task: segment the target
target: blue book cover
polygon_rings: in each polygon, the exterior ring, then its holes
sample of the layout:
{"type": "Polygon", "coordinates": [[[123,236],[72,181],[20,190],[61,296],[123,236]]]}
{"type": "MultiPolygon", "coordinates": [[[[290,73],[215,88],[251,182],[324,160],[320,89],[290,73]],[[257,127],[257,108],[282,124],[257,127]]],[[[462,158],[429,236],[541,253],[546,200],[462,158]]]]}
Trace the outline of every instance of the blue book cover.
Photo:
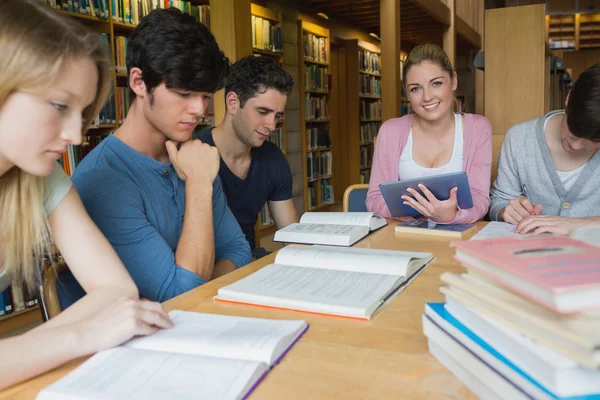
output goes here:
{"type": "MultiPolygon", "coordinates": [[[[600,400],[600,394],[595,394],[583,396],[559,397],[553,393],[505,357],[499,352],[456,319],[446,309],[443,303],[427,303],[427,307],[437,315],[437,316],[453,326],[482,349],[507,366],[515,373],[519,375],[532,385],[536,387],[553,399],[562,400],[600,400]]],[[[431,321],[459,344],[485,364],[491,369],[497,372],[495,368],[483,360],[474,353],[459,340],[432,319],[430,318],[431,321]]],[[[505,376],[504,378],[510,381],[510,383],[517,387],[516,385],[505,376]]]]}

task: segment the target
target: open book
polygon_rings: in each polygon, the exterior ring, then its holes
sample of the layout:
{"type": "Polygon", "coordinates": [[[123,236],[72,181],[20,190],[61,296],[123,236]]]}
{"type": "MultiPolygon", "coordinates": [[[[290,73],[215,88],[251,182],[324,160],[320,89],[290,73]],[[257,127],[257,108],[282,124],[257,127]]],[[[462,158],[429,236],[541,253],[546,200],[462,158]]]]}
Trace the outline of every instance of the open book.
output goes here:
{"type": "Polygon", "coordinates": [[[308,212],[303,214],[299,223],[294,223],[276,232],[273,240],[277,242],[350,246],[369,234],[369,232],[379,229],[387,224],[386,220],[378,214],[370,212],[308,212]]]}
{"type": "Polygon", "coordinates": [[[431,253],[423,253],[355,248],[336,248],[324,246],[315,246],[307,247],[292,245],[279,250],[275,259],[275,264],[270,264],[249,276],[234,283],[219,289],[215,300],[257,305],[362,319],[369,319],[390,299],[404,288],[433,258],[431,253]]]}
{"type": "Polygon", "coordinates": [[[196,313],[175,310],[168,313],[175,325],[172,329],[161,330],[151,336],[136,338],[119,347],[99,352],[69,374],[41,391],[35,399],[40,400],[77,399],[137,399],[141,400],[186,399],[242,399],[250,393],[272,366],[277,363],[306,330],[309,325],[304,321],[285,321],[196,313]]]}

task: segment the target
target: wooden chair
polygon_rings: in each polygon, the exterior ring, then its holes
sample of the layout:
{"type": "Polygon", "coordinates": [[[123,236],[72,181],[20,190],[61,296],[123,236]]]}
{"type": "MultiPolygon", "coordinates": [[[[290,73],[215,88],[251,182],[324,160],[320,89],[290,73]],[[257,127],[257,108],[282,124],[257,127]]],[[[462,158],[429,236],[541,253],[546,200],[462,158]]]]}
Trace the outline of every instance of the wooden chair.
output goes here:
{"type": "Polygon", "coordinates": [[[355,184],[349,186],[345,191],[343,201],[343,212],[366,212],[367,210],[365,203],[369,185],[367,184],[355,184]]]}
{"type": "Polygon", "coordinates": [[[41,285],[39,299],[40,307],[44,321],[46,321],[60,314],[62,310],[59,299],[57,288],[57,278],[62,273],[68,271],[68,265],[60,258],[58,262],[47,269],[44,274],[42,286],[41,285]]]}

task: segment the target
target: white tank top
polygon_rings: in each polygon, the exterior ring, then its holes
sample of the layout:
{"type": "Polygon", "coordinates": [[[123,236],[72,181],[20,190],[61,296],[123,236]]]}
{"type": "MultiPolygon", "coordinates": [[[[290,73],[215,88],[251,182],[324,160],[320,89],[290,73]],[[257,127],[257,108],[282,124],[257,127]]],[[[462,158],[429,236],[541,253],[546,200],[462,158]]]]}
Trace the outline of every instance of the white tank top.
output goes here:
{"type": "Polygon", "coordinates": [[[446,165],[433,168],[424,167],[416,163],[413,158],[413,145],[412,128],[410,130],[406,145],[401,154],[399,163],[398,176],[399,180],[411,179],[454,172],[460,172],[463,168],[463,137],[462,118],[461,114],[455,113],[455,134],[453,151],[451,159],[446,165]]]}

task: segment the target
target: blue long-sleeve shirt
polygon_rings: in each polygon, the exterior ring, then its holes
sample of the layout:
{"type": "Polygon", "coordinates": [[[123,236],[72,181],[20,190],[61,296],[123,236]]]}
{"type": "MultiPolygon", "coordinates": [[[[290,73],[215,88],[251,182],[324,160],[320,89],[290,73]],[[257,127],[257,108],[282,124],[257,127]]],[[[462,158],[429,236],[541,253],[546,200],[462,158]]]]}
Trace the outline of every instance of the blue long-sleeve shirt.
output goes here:
{"type": "MultiPolygon", "coordinates": [[[[182,232],[185,206],[185,183],[178,176],[172,165],[160,162],[134,150],[111,134],[81,161],[72,178],[74,184],[88,213],[116,251],[138,287],[141,297],[162,302],[205,283],[203,279],[176,264],[175,253],[182,232]]],[[[250,249],[238,223],[228,207],[218,175],[213,184],[213,211],[215,262],[226,259],[241,267],[251,261],[250,249]]],[[[72,275],[68,273],[60,276],[58,287],[61,306],[66,308],[85,294],[72,275]]]]}

